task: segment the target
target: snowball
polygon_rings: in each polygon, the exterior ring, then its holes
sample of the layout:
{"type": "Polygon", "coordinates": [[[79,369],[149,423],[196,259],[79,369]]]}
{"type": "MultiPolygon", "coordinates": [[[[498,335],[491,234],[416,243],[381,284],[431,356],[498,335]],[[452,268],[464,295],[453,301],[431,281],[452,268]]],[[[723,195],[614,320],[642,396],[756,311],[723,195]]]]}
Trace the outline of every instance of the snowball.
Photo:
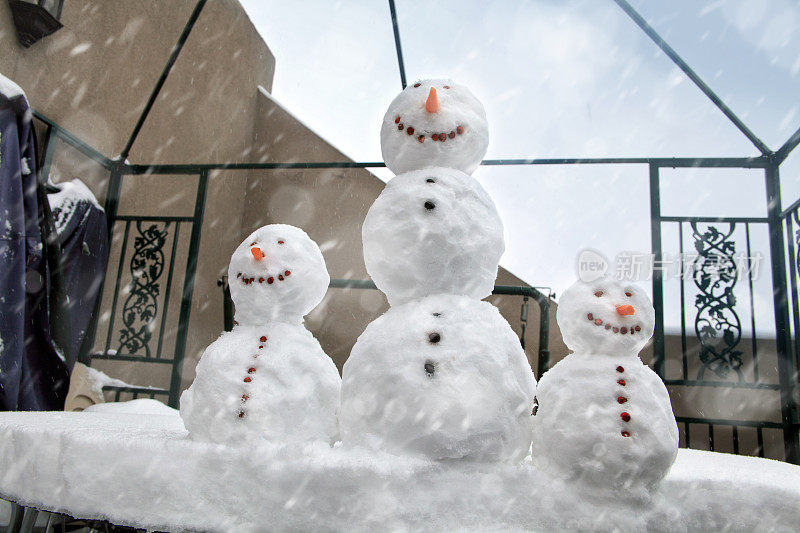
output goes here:
{"type": "Polygon", "coordinates": [[[228,272],[231,296],[236,308],[235,316],[237,323],[255,325],[274,320],[297,323],[321,301],[327,290],[330,280],[323,257],[318,247],[302,229],[287,225],[275,224],[262,227],[254,232],[242,242],[232,255],[228,272]]]}
{"type": "Polygon", "coordinates": [[[504,250],[503,225],[491,198],[473,178],[457,170],[442,168],[430,168],[399,175],[392,179],[372,205],[364,221],[362,232],[366,268],[378,288],[386,294],[391,306],[436,293],[458,294],[480,299],[489,295],[493,288],[499,261],[504,250]]]}
{"type": "Polygon", "coordinates": [[[608,277],[603,277],[589,283],[578,281],[565,291],[558,302],[557,319],[565,344],[575,352],[638,354],[654,332],[655,314],[652,304],[644,291],[634,284],[626,284],[608,277]],[[631,305],[632,309],[622,308],[631,305]]]}
{"type": "Polygon", "coordinates": [[[388,168],[396,174],[433,166],[453,168],[469,173],[476,169],[486,152],[488,144],[488,124],[483,106],[468,89],[449,80],[439,79],[435,80],[422,80],[410,85],[393,100],[384,116],[381,132],[381,146],[383,158],[388,168]],[[435,112],[430,112],[426,106],[433,87],[439,107],[435,112]]]}
{"type": "Polygon", "coordinates": [[[668,472],[676,457],[679,434],[666,387],[659,377],[636,355],[653,333],[654,310],[643,290],[605,278],[591,283],[578,282],[565,291],[560,300],[557,316],[564,340],[575,352],[561,361],[543,375],[537,389],[538,409],[533,421],[533,459],[538,466],[589,486],[609,489],[647,487],[657,484],[668,472]]]}
{"type": "Polygon", "coordinates": [[[262,326],[236,326],[233,331],[224,334],[207,348],[198,365],[194,382],[181,396],[180,413],[186,427],[193,439],[232,444],[256,437],[278,440],[321,440],[331,443],[339,437],[336,414],[340,391],[340,378],[335,364],[322,350],[316,339],[301,325],[272,322],[262,326]]]}
{"type": "Polygon", "coordinates": [[[535,388],[535,380],[519,340],[495,307],[488,303],[453,295],[437,295],[393,308],[370,324],[358,339],[343,369],[341,419],[342,442],[348,446],[358,445],[399,455],[416,454],[432,459],[468,459],[478,461],[518,461],[528,453],[530,442],[530,416],[535,388]]]}

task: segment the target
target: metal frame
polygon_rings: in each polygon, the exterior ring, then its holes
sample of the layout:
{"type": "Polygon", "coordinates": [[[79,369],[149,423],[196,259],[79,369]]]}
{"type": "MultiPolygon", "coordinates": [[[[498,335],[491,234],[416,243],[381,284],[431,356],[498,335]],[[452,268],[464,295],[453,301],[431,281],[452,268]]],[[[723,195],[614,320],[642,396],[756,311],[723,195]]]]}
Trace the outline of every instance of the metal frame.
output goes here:
{"type": "MultiPolygon", "coordinates": [[[[800,128],[776,151],[771,151],[656,31],[636,11],[626,0],[613,0],[631,19],[695,84],[762,154],[757,157],[665,158],[661,157],[612,158],[512,159],[486,160],[481,163],[486,166],[539,165],[632,164],[645,166],[649,169],[652,250],[657,261],[662,257],[662,224],[721,223],[744,223],[749,237],[749,224],[766,224],[769,230],[771,272],[775,293],[774,304],[777,358],[779,362],[779,384],[723,382],[710,381],[702,385],[721,387],[770,388],[781,392],[781,423],[695,418],[679,418],[684,425],[689,446],[689,424],[708,424],[711,433],[710,444],[713,449],[713,429],[714,425],[733,426],[734,448],[738,452],[738,427],[754,427],[763,428],[782,429],[787,462],[800,463],[799,424],[795,395],[799,385],[796,365],[800,367],[800,349],[792,335],[791,326],[797,332],[800,327],[800,305],[798,301],[798,259],[795,254],[795,246],[800,251],[800,241],[792,243],[792,228],[799,225],[800,199],[785,210],[781,209],[779,168],[781,164],[800,143],[800,128]],[[660,169],[690,167],[764,169],[769,216],[750,220],[723,218],[662,217],[660,206],[660,169]],[[792,314],[789,307],[789,280],[793,299],[792,314]],[[787,249],[790,274],[787,281],[787,249]],[[796,361],[791,358],[792,345],[796,361]]],[[[199,176],[203,185],[199,189],[192,223],[191,258],[186,267],[186,284],[182,296],[179,337],[181,341],[175,355],[176,363],[169,395],[172,406],[178,400],[174,388],[180,384],[180,373],[187,330],[208,176],[211,170],[373,168],[386,166],[380,162],[350,162],[232,163],[172,165],[127,164],[126,159],[162,87],[205,4],[205,0],[199,0],[196,5],[153,90],[120,157],[112,161],[38,113],[36,117],[48,123],[48,132],[71,144],[109,170],[111,175],[106,205],[110,231],[118,217],[117,210],[122,183],[126,176],[167,174],[199,176]]],[[[664,378],[665,355],[663,317],[663,276],[656,272],[653,278],[653,294],[657,315],[657,324],[654,339],[654,368],[664,378]]],[[[405,88],[406,78],[397,13],[394,0],[389,0],[389,5],[401,84],[405,88]]],[[[550,300],[530,287],[495,287],[499,294],[515,294],[536,299],[546,318],[550,300]]],[[[539,376],[548,367],[550,354],[546,353],[548,325],[543,321],[539,328],[544,350],[540,349],[539,376]]],[[[333,287],[369,288],[369,281],[334,281],[333,287]]],[[[46,175],[52,156],[52,146],[48,141],[42,166],[46,175]]]]}

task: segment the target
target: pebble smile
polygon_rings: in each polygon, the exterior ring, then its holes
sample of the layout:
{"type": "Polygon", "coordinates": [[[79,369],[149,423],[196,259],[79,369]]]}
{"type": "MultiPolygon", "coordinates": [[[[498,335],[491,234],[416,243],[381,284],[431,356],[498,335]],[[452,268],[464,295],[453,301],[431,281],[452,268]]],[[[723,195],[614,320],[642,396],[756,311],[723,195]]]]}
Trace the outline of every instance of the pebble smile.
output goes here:
{"type": "Polygon", "coordinates": [[[445,142],[448,138],[453,139],[458,135],[464,134],[464,126],[459,125],[448,133],[430,133],[426,131],[422,132],[418,131],[412,126],[406,126],[401,120],[401,115],[396,115],[395,122],[399,131],[405,131],[407,135],[414,136],[415,132],[417,133],[417,140],[421,143],[425,141],[426,137],[433,141],[445,142]]]}
{"type": "Polygon", "coordinates": [[[596,326],[604,326],[605,330],[609,330],[615,333],[626,334],[630,333],[632,335],[637,332],[641,331],[641,325],[625,326],[615,326],[609,323],[605,323],[602,319],[595,317],[592,313],[588,313],[587,318],[589,321],[593,321],[596,326]]]}
{"type": "Polygon", "coordinates": [[[272,284],[276,281],[283,281],[291,275],[291,271],[287,269],[275,276],[271,275],[268,276],[260,275],[256,277],[251,277],[248,275],[243,275],[240,271],[236,277],[245,285],[250,285],[254,283],[264,284],[262,283],[272,284]]]}

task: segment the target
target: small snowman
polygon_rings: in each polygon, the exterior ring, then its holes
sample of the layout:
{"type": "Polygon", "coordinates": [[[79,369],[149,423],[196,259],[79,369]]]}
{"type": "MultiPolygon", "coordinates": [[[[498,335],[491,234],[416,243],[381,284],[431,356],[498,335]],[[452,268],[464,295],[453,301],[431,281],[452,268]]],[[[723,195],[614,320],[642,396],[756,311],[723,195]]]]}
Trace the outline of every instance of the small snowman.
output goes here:
{"type": "Polygon", "coordinates": [[[383,120],[381,131],[381,146],[383,158],[388,168],[396,174],[434,166],[452,168],[471,174],[480,163],[488,148],[488,125],[484,109],[480,102],[467,88],[447,79],[430,79],[415,82],[400,93],[390,104],[383,120]]]}
{"type": "Polygon", "coordinates": [[[541,376],[537,390],[538,407],[533,423],[533,460],[543,469],[594,488],[616,490],[655,486],[668,472],[677,455],[678,430],[667,391],[662,379],[639,359],[638,354],[653,334],[655,310],[641,288],[604,277],[592,282],[578,281],[564,292],[559,302],[557,317],[564,341],[573,352],[541,376]]]}
{"type": "Polygon", "coordinates": [[[228,272],[231,294],[236,310],[236,324],[231,332],[224,333],[206,349],[197,366],[195,381],[181,396],[180,413],[191,438],[219,443],[235,444],[255,438],[275,440],[319,440],[332,443],[338,438],[337,411],[341,381],[335,364],[323,351],[318,342],[303,325],[303,319],[324,297],[330,280],[320,249],[303,230],[289,225],[269,225],[256,230],[232,254],[228,272]]]}
{"type": "Polygon", "coordinates": [[[371,207],[364,221],[362,232],[366,268],[378,288],[386,294],[391,305],[398,305],[426,295],[439,293],[458,294],[480,299],[491,294],[497,273],[498,262],[504,250],[503,225],[492,200],[477,181],[458,170],[435,167],[401,174],[390,181],[371,207]]]}
{"type": "Polygon", "coordinates": [[[457,295],[434,295],[393,308],[370,324],[359,338],[343,368],[341,422],[343,443],[392,453],[417,455],[436,460],[461,459],[476,461],[519,461],[527,455],[530,447],[530,416],[535,390],[535,380],[517,337],[495,307],[489,303],[457,295]]]}

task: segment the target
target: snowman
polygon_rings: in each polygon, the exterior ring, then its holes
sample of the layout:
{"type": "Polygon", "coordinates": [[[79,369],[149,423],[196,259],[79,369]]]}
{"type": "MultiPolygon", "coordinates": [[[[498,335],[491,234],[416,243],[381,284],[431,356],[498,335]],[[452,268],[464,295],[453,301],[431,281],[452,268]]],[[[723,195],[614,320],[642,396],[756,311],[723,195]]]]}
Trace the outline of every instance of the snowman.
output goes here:
{"type": "Polygon", "coordinates": [[[529,452],[535,379],[515,333],[493,305],[479,300],[491,293],[504,246],[502,223],[489,195],[468,174],[479,164],[485,152],[488,138],[484,109],[468,90],[448,80],[430,80],[415,83],[397,97],[388,110],[381,135],[383,154],[390,169],[403,173],[392,179],[370,209],[363,226],[364,259],[369,273],[392,305],[389,311],[371,323],[359,338],[343,368],[341,422],[343,444],[438,460],[519,461],[529,452]]]}
{"type": "Polygon", "coordinates": [[[557,320],[566,344],[573,352],[542,376],[537,389],[538,408],[533,423],[533,459],[540,467],[560,476],[602,489],[630,489],[655,486],[668,472],[677,455],[678,431],[667,390],[661,379],[637,355],[651,337],[654,329],[654,310],[647,296],[640,288],[605,277],[592,282],[578,281],[564,292],[559,302],[557,320]]]}
{"type": "Polygon", "coordinates": [[[384,117],[381,130],[381,146],[383,158],[388,168],[396,174],[434,166],[452,168],[471,174],[480,163],[488,148],[488,124],[483,106],[467,88],[447,79],[419,80],[404,89],[391,103],[384,117]]]}
{"type": "Polygon", "coordinates": [[[230,444],[250,441],[254,438],[281,440],[318,440],[333,443],[338,437],[337,411],[341,381],[335,364],[323,351],[317,341],[303,325],[303,318],[324,298],[330,279],[320,250],[304,231],[293,226],[276,224],[262,227],[246,238],[232,254],[228,272],[231,294],[236,310],[236,324],[231,332],[224,333],[206,349],[197,366],[195,380],[180,398],[180,414],[191,437],[199,440],[230,444]]]}
{"type": "Polygon", "coordinates": [[[372,205],[364,221],[362,232],[366,268],[378,288],[386,294],[391,305],[397,305],[434,293],[460,294],[478,299],[491,295],[497,273],[498,262],[504,250],[503,225],[492,200],[476,180],[458,170],[435,167],[402,174],[392,179],[372,205]]]}

